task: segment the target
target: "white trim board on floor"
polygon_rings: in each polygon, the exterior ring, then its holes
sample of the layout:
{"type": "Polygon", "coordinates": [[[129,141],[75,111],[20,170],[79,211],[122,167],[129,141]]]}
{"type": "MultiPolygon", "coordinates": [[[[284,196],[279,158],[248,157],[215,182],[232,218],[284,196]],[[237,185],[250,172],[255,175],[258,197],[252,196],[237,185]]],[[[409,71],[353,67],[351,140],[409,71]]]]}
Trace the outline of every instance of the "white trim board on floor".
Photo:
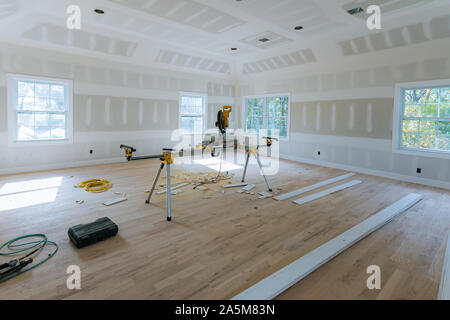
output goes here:
{"type": "Polygon", "coordinates": [[[111,206],[128,200],[127,199],[126,197],[121,197],[119,198],[105,202],[102,204],[106,206],[111,206]]]}
{"type": "MultiPolygon", "coordinates": [[[[185,186],[189,184],[190,183],[182,183],[180,184],[175,186],[171,186],[171,191],[173,191],[180,188],[185,186]]],[[[163,194],[167,192],[167,189],[163,189],[165,190],[162,190],[156,193],[158,195],[159,195],[163,194]]]]}
{"type": "Polygon", "coordinates": [[[445,255],[443,267],[440,283],[438,298],[438,300],[450,300],[450,237],[449,235],[447,242],[446,252],[445,255]]]}
{"type": "Polygon", "coordinates": [[[332,162],[325,161],[290,155],[280,154],[280,159],[288,160],[315,165],[332,168],[349,171],[359,172],[358,173],[370,175],[406,182],[419,184],[429,186],[441,188],[445,189],[450,190],[450,182],[439,180],[419,177],[410,175],[400,174],[392,172],[386,171],[381,170],[371,169],[332,162]]]}
{"type": "Polygon", "coordinates": [[[397,216],[411,207],[422,199],[422,195],[412,193],[396,202],[362,222],[310,252],[244,291],[231,299],[236,300],[271,300],[289,288],[321,266],[335,257],[342,252],[387,223],[397,216]]]}
{"type": "Polygon", "coordinates": [[[314,194],[294,200],[293,202],[300,205],[309,202],[313,201],[331,194],[354,186],[362,183],[362,181],[358,180],[353,180],[353,181],[330,188],[314,194]]]}
{"type": "Polygon", "coordinates": [[[228,188],[243,187],[248,185],[248,183],[236,183],[238,184],[234,184],[224,185],[223,188],[228,188]]]}
{"type": "Polygon", "coordinates": [[[305,193],[333,183],[341,181],[349,178],[355,176],[355,173],[351,173],[330,179],[317,183],[313,185],[309,186],[287,193],[274,197],[274,199],[279,200],[285,200],[295,196],[297,196],[305,193]]]}

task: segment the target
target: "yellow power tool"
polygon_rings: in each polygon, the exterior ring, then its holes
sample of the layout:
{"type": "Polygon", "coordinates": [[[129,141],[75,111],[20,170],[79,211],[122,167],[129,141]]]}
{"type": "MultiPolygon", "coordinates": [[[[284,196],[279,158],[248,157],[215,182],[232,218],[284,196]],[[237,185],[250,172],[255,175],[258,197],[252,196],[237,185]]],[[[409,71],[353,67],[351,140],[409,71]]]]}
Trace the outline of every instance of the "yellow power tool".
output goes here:
{"type": "Polygon", "coordinates": [[[226,130],[229,126],[229,118],[230,114],[232,111],[232,106],[223,106],[223,110],[219,110],[217,118],[216,126],[222,134],[226,134],[226,130]]]}

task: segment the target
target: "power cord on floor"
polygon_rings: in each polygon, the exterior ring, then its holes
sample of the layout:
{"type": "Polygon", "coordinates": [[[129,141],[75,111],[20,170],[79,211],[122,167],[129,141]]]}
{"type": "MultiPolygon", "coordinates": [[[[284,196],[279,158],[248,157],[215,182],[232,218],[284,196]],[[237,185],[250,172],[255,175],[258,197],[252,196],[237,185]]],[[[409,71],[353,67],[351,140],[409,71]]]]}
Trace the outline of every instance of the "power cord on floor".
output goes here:
{"type": "Polygon", "coordinates": [[[55,255],[59,248],[57,243],[48,240],[46,234],[29,234],[9,240],[0,247],[0,256],[12,256],[24,253],[25,255],[20,258],[14,259],[0,266],[0,284],[1,283],[16,277],[41,265],[50,259],[55,255]],[[35,264],[31,265],[33,261],[32,255],[37,256],[42,249],[47,245],[51,245],[55,247],[53,251],[46,256],[43,260],[35,264]],[[39,238],[41,239],[22,243],[16,243],[24,239],[28,239],[31,238],[39,238]],[[6,248],[11,251],[5,252],[1,252],[6,248]],[[1,271],[5,269],[7,271],[1,271]]]}

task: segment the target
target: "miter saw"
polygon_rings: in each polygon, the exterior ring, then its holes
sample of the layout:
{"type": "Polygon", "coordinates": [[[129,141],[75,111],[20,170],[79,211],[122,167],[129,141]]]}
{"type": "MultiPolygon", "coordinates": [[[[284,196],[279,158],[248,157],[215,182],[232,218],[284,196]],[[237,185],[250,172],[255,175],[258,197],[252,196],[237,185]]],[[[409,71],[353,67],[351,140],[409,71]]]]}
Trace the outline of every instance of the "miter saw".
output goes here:
{"type": "MultiPolygon", "coordinates": [[[[226,152],[227,148],[228,148],[227,143],[227,128],[229,128],[229,117],[232,110],[232,106],[223,106],[221,110],[218,111],[217,116],[217,120],[215,124],[219,131],[222,136],[222,147],[216,144],[216,135],[209,135],[204,138],[200,147],[204,150],[208,150],[211,151],[211,156],[216,157],[221,153],[219,152],[216,153],[216,149],[226,152]]],[[[236,152],[238,145],[237,138],[234,138],[234,142],[232,146],[236,152]]]]}
{"type": "MultiPolygon", "coordinates": [[[[171,173],[170,175],[171,166],[174,162],[174,155],[178,153],[182,156],[183,150],[163,149],[162,155],[158,156],[161,162],[160,166],[149,193],[146,203],[150,203],[154,191],[157,185],[160,176],[163,169],[166,168],[166,178],[167,180],[165,193],[167,197],[167,220],[171,221],[172,218],[171,213],[171,173]]],[[[232,106],[223,106],[222,110],[218,112],[216,125],[223,137],[223,147],[225,152],[226,144],[226,131],[229,126],[229,116],[232,111],[232,106]]],[[[211,155],[215,157],[215,147],[210,147],[209,145],[215,142],[214,136],[210,141],[203,141],[201,148],[211,150],[211,155]]],[[[125,150],[128,161],[133,160],[132,153],[136,151],[133,147],[122,145],[121,148],[125,150]]],[[[237,147],[237,142],[235,142],[235,147],[237,147]]]]}
{"type": "Polygon", "coordinates": [[[226,130],[229,126],[229,116],[232,111],[232,106],[223,106],[223,109],[218,111],[216,126],[223,135],[226,134],[226,130]]]}
{"type": "MultiPolygon", "coordinates": [[[[166,168],[166,190],[162,191],[166,194],[167,206],[167,220],[172,221],[171,210],[171,173],[170,175],[171,166],[174,162],[174,156],[178,154],[181,156],[183,155],[183,150],[163,149],[162,155],[158,156],[161,162],[160,166],[152,185],[146,202],[148,205],[154,192],[163,169],[166,168]]],[[[218,111],[216,124],[215,124],[223,138],[223,146],[212,146],[215,142],[215,137],[211,136],[209,141],[204,140],[201,146],[197,146],[196,148],[202,148],[202,150],[210,150],[213,157],[217,157],[219,153],[215,153],[216,149],[222,149],[222,161],[227,148],[227,143],[226,134],[229,127],[229,117],[232,110],[232,106],[223,106],[222,110],[218,111]]],[[[273,140],[277,141],[277,139],[272,137],[263,137],[267,140],[265,145],[258,145],[254,147],[250,147],[249,142],[246,142],[246,160],[242,182],[244,182],[250,157],[251,153],[255,156],[258,164],[263,175],[269,191],[273,191],[268,180],[263,171],[263,167],[260,160],[258,150],[262,147],[271,148],[273,140]]],[[[133,159],[132,154],[135,150],[134,148],[127,146],[120,146],[126,151],[127,159],[129,156],[132,161],[133,159]]],[[[237,139],[234,137],[234,145],[233,147],[235,151],[238,149],[237,139]]],[[[237,152],[235,152],[235,163],[237,162],[237,152]]]]}

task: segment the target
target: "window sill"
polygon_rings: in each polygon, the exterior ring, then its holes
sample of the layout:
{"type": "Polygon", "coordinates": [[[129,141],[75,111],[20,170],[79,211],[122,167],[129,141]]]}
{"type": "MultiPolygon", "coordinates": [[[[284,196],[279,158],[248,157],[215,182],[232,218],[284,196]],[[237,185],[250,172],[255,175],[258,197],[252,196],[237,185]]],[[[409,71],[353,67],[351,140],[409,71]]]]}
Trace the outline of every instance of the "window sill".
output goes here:
{"type": "Polygon", "coordinates": [[[413,156],[423,157],[427,157],[445,159],[450,159],[450,152],[438,151],[426,151],[409,149],[397,148],[396,148],[392,150],[394,154],[401,154],[413,156]]]}

